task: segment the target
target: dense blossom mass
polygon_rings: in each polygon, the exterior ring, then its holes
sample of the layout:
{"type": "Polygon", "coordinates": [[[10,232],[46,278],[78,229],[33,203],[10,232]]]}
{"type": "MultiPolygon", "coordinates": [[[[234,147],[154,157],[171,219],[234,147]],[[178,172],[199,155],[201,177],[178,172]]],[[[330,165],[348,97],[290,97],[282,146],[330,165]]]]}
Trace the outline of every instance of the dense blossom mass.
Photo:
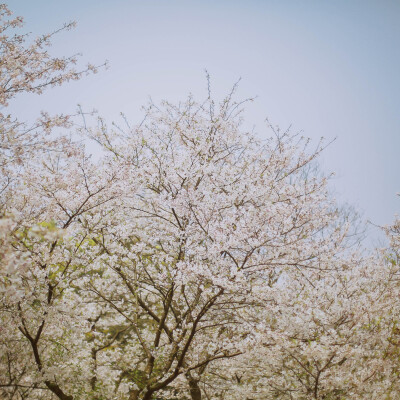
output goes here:
{"type": "Polygon", "coordinates": [[[5,5],[0,6],[1,56],[0,83],[0,324],[0,398],[11,400],[162,400],[278,400],[399,399],[400,335],[399,277],[400,221],[385,229],[390,241],[389,248],[366,251],[354,238],[354,218],[339,208],[327,189],[327,178],[317,170],[317,159],[323,144],[311,151],[308,140],[272,127],[273,137],[263,141],[241,127],[241,103],[234,101],[234,90],[219,104],[210,97],[199,103],[190,97],[178,106],[167,102],[146,106],[144,119],[138,126],[109,126],[102,120],[92,128],[86,122],[81,128],[74,117],[41,115],[33,125],[26,124],[7,114],[7,105],[18,93],[38,93],[97,69],[90,65],[82,70],[74,70],[75,58],[52,58],[47,52],[52,34],[33,39],[18,33],[23,19],[13,18],[5,5]],[[97,143],[100,156],[94,160],[84,146],[89,142],[97,143]]]}

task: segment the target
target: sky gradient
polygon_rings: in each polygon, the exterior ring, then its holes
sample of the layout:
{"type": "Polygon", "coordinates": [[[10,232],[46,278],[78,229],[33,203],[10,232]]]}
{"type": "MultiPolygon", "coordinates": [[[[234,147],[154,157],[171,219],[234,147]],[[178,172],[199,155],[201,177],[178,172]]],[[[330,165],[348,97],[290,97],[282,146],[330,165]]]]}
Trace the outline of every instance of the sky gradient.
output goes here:
{"type": "MultiPolygon", "coordinates": [[[[206,96],[205,68],[211,74],[213,94],[218,98],[223,97],[238,78],[242,77],[238,98],[257,96],[256,101],[248,105],[246,119],[262,137],[270,135],[263,120],[267,117],[275,125],[285,128],[292,124],[292,129],[312,138],[316,143],[321,136],[329,140],[337,138],[322,154],[320,161],[324,172],[336,171],[336,175],[331,184],[339,200],[350,203],[363,212],[365,218],[379,225],[389,224],[400,210],[400,200],[395,194],[400,191],[400,1],[383,0],[369,1],[299,1],[213,0],[183,1],[167,0],[125,1],[86,0],[82,1],[14,0],[7,3],[16,14],[24,16],[27,30],[37,34],[49,32],[72,20],[78,23],[76,30],[58,35],[51,50],[56,55],[83,53],[82,60],[99,64],[109,59],[110,68],[95,75],[50,91],[40,97],[27,95],[11,103],[11,109],[22,117],[33,118],[42,109],[52,112],[73,112],[79,102],[86,109],[96,109],[109,120],[117,120],[121,111],[134,123],[140,120],[140,107],[151,96],[155,102],[165,98],[174,101],[183,100],[190,91],[200,100],[206,96]]],[[[379,237],[372,228],[371,237],[379,237]]]]}

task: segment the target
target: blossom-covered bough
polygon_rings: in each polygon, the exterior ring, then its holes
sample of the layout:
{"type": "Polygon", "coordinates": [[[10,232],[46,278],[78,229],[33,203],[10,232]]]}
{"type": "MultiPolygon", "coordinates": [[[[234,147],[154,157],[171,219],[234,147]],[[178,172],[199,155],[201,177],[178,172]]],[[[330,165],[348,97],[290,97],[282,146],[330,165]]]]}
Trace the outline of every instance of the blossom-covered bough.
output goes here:
{"type": "MultiPolygon", "coordinates": [[[[240,109],[233,92],[218,104],[209,97],[201,104],[190,98],[182,104],[148,105],[142,124],[109,127],[101,119],[97,128],[78,128],[79,142],[59,132],[48,135],[54,126],[77,127],[71,118],[48,119],[31,129],[20,131],[10,117],[2,117],[1,167],[2,173],[0,236],[0,396],[6,399],[119,400],[248,399],[395,399],[398,394],[398,263],[394,256],[397,247],[395,226],[391,231],[393,251],[370,255],[346,245],[349,229],[327,189],[327,179],[313,169],[322,146],[310,151],[307,139],[274,129],[273,137],[263,141],[242,129],[240,109]],[[82,139],[95,141],[102,149],[95,162],[83,147],[82,139]]],[[[23,68],[7,62],[4,74],[19,76],[10,92],[3,84],[4,106],[18,91],[40,91],[45,87],[81,76],[69,70],[69,58],[61,71],[37,42],[31,53],[23,51],[23,36],[19,49],[39,61],[26,60],[41,79],[24,84],[23,68]],[[43,57],[50,75],[40,75],[43,57]]],[[[19,24],[20,19],[2,23],[4,27],[19,24]]]]}

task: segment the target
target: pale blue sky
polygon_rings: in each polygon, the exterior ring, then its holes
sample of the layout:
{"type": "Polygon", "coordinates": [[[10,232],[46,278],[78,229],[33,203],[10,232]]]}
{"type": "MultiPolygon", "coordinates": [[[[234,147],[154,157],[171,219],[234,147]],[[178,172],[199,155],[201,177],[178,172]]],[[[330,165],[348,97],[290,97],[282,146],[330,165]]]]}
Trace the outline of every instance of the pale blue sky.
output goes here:
{"type": "Polygon", "coordinates": [[[190,92],[202,98],[206,95],[205,68],[211,73],[214,94],[221,98],[236,80],[242,76],[239,97],[258,96],[256,102],[249,105],[246,116],[262,137],[268,134],[263,122],[265,117],[285,129],[291,123],[295,129],[316,140],[321,136],[336,140],[320,158],[325,172],[336,171],[337,175],[332,184],[340,199],[349,202],[363,211],[366,218],[377,224],[390,224],[395,213],[400,211],[400,201],[395,194],[400,191],[400,0],[313,1],[199,0],[195,1],[155,0],[130,1],[126,0],[12,0],[7,3],[17,14],[25,17],[27,29],[38,34],[48,32],[71,20],[77,21],[78,27],[73,31],[60,35],[53,47],[54,54],[84,53],[83,59],[99,64],[107,58],[110,62],[110,69],[83,80],[52,91],[41,97],[25,96],[11,105],[15,111],[30,118],[43,108],[56,113],[74,111],[78,102],[88,109],[95,108],[108,119],[117,119],[120,111],[125,112],[132,122],[140,119],[139,107],[147,101],[149,94],[155,100],[165,99],[180,100],[190,92]]]}

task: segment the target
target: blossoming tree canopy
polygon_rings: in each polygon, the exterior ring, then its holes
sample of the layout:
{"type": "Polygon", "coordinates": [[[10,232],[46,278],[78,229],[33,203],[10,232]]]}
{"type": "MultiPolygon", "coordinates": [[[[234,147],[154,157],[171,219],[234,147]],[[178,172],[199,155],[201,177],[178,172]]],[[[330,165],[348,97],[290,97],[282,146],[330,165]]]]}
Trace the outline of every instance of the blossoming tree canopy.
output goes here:
{"type": "MultiPolygon", "coordinates": [[[[393,250],[367,256],[358,248],[349,250],[347,241],[352,222],[345,222],[327,188],[327,180],[315,167],[322,145],[311,151],[306,139],[273,128],[274,136],[264,141],[242,129],[240,109],[233,92],[218,104],[209,97],[200,103],[189,97],[185,103],[148,105],[143,122],[133,127],[108,126],[101,118],[97,127],[79,127],[71,117],[42,115],[32,128],[2,113],[0,153],[1,172],[0,209],[0,396],[5,399],[118,400],[227,399],[386,399],[398,396],[398,301],[397,224],[390,229],[393,250]],[[84,146],[85,141],[94,141],[102,148],[95,162],[84,146]],[[66,128],[65,133],[52,131],[55,126],[66,128]],[[75,142],[69,134],[72,130],[80,137],[75,142]]],[[[5,107],[15,95],[25,92],[41,93],[43,89],[80,77],[88,70],[77,72],[72,67],[76,58],[51,58],[46,49],[52,34],[26,44],[27,35],[6,33],[22,24],[21,18],[12,19],[6,5],[1,5],[1,104],[5,107]]]]}

